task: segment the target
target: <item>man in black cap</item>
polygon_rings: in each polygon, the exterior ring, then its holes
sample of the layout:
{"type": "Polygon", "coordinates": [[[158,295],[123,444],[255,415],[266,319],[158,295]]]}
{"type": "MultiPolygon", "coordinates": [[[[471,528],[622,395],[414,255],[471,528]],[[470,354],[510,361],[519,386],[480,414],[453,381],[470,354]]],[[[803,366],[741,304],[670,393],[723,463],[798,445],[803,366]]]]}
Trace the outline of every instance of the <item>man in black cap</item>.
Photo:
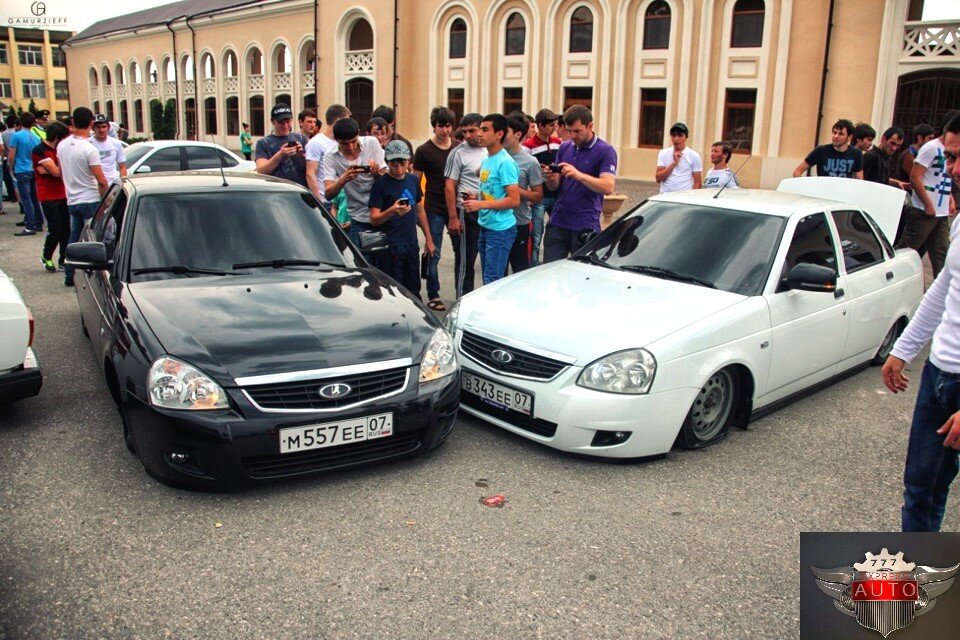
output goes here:
{"type": "Polygon", "coordinates": [[[692,189],[698,189],[702,187],[702,160],[699,154],[686,146],[689,133],[687,126],[681,122],[677,122],[670,129],[671,146],[659,151],[655,179],[660,185],[660,193],[692,189]]]}
{"type": "Polygon", "coordinates": [[[292,110],[287,104],[279,103],[272,108],[271,113],[272,133],[258,141],[255,148],[254,158],[257,172],[289,180],[307,187],[306,174],[306,163],[304,151],[307,141],[303,134],[292,132],[292,110]]]}
{"type": "Polygon", "coordinates": [[[42,140],[46,139],[45,129],[48,123],[49,114],[49,110],[41,109],[35,113],[36,121],[31,130],[36,135],[42,140]]]}

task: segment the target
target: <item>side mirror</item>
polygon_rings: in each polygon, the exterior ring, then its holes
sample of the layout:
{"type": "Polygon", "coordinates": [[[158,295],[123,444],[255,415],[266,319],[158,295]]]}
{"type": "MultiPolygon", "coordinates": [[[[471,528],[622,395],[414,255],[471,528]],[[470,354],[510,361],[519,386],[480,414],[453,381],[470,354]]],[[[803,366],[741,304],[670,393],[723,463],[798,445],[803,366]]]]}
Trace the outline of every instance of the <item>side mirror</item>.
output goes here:
{"type": "Polygon", "coordinates": [[[796,290],[833,293],[836,289],[837,274],[833,268],[808,263],[801,263],[793,266],[786,279],[787,289],[796,290]]]}
{"type": "Polygon", "coordinates": [[[147,165],[140,165],[142,166],[138,167],[135,173],[148,173],[152,172],[151,166],[147,165]]]}
{"type": "Polygon", "coordinates": [[[107,252],[106,245],[101,242],[77,242],[68,245],[65,264],[79,269],[90,270],[107,270],[112,266],[113,262],[107,258],[107,252]]]}
{"type": "Polygon", "coordinates": [[[388,240],[387,236],[384,232],[376,231],[364,231],[359,234],[360,248],[361,252],[374,252],[384,250],[388,248],[388,240]]]}

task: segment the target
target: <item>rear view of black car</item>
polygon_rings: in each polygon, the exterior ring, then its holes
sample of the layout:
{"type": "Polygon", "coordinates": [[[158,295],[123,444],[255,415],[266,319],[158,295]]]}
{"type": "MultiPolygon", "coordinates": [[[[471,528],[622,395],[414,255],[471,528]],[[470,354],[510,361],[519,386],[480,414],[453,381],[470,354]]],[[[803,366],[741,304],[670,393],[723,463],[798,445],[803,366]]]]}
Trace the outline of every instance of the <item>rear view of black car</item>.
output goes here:
{"type": "Polygon", "coordinates": [[[125,441],[151,475],[174,485],[226,487],[421,454],[441,444],[453,428],[459,401],[459,374],[450,337],[418,299],[366,262],[308,192],[286,181],[251,175],[218,175],[186,174],[135,177],[111,188],[79,242],[68,247],[68,259],[77,266],[76,287],[84,331],[89,337],[122,418],[125,441]]]}

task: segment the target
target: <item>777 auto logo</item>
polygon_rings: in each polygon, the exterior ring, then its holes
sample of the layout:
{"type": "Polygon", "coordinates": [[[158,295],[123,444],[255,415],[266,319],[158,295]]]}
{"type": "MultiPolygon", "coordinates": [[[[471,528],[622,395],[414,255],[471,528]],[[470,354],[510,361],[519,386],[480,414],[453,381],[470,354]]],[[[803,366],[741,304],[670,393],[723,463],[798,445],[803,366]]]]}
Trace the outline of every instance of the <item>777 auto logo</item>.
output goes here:
{"type": "Polygon", "coordinates": [[[855,618],[861,626],[878,632],[885,637],[895,631],[911,624],[917,616],[924,615],[933,609],[937,598],[951,587],[960,568],[960,564],[944,568],[921,566],[905,562],[902,551],[893,556],[884,547],[879,555],[866,552],[866,561],[847,567],[828,569],[810,567],[820,589],[835,600],[834,605],[842,613],[855,618]]]}

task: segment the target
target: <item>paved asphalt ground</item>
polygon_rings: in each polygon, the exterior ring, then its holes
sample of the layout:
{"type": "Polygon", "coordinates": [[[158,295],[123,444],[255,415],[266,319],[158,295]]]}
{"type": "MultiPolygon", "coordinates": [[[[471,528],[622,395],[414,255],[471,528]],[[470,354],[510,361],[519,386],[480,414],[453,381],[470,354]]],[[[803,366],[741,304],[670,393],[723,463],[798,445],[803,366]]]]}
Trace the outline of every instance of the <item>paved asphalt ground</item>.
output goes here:
{"type": "MultiPolygon", "coordinates": [[[[16,280],[37,321],[36,348],[46,376],[41,396],[1,410],[0,427],[0,639],[9,640],[106,638],[289,639],[357,638],[782,638],[798,636],[799,532],[804,531],[885,531],[898,530],[902,465],[915,391],[894,396],[883,389],[878,368],[868,369],[758,421],[748,431],[734,430],[721,445],[699,452],[673,451],[665,460],[629,465],[588,461],[549,450],[463,415],[448,443],[427,458],[271,485],[232,495],[171,490],[148,477],[122,444],[120,423],[80,327],[75,293],[39,266],[41,238],[13,238],[18,215],[12,212],[0,218],[0,267],[16,280]],[[483,507],[478,500],[499,491],[508,497],[503,509],[483,507]]],[[[953,497],[944,530],[960,530],[960,506],[953,497]]],[[[636,183],[621,188],[637,198],[651,187],[636,183]]]]}

